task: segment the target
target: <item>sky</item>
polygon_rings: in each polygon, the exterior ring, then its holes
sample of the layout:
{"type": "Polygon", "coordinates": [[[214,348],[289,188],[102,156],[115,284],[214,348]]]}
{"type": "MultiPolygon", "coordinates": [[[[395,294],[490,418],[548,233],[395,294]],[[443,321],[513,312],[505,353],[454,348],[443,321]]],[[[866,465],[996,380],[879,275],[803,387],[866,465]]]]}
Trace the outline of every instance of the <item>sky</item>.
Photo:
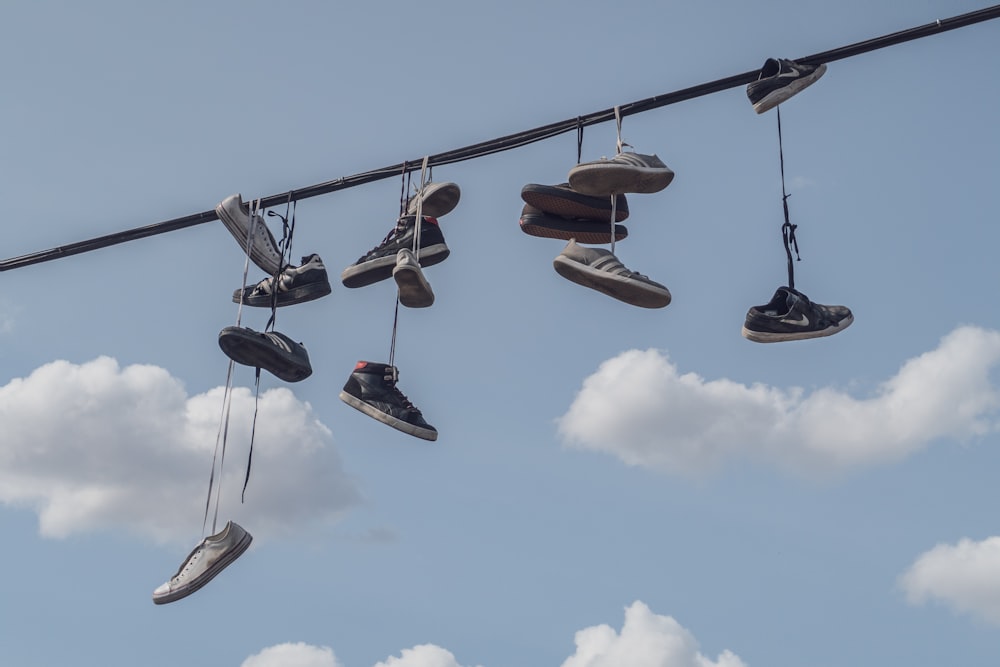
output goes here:
{"type": "MultiPolygon", "coordinates": [[[[826,667],[1000,663],[1000,532],[996,475],[1000,462],[1000,313],[996,304],[1000,154],[999,21],[990,21],[830,63],[825,76],[781,106],[789,210],[801,250],[794,285],[816,302],[850,307],[855,323],[830,338],[761,345],[740,336],[745,313],[786,283],[776,113],[755,114],[742,86],[625,118],[621,138],[640,153],[658,155],[677,175],[661,193],[629,195],[628,237],[614,247],[620,261],[668,287],[674,299],[665,309],[639,309],[563,279],[551,266],[565,242],[525,235],[517,226],[525,183],[560,184],[577,160],[576,133],[433,170],[433,179],[461,186],[460,204],[440,221],[451,256],[425,271],[437,298],[430,309],[400,309],[395,352],[400,387],[441,435],[431,443],[388,428],[337,398],[357,360],[388,362],[396,295],[392,281],[348,290],[339,273],[384,238],[396,220],[402,183],[395,177],[298,202],[293,255],[320,254],[331,276],[330,296],[279,310],[274,328],[306,346],[314,375],[294,385],[262,373],[251,476],[241,503],[255,401],[253,369],[237,365],[218,520],[235,520],[255,537],[249,550],[198,593],[164,606],[150,600],[200,540],[228,365],[216,339],[238,316],[231,292],[243,284],[244,255],[219,221],[2,273],[0,299],[0,518],[5,576],[0,581],[0,666],[213,664],[237,667],[826,667]]],[[[767,57],[801,57],[987,7],[971,0],[525,2],[98,2],[6,2],[0,10],[0,190],[6,203],[3,259],[209,210],[229,195],[270,196],[556,122],[760,68],[767,57]]],[[[584,130],[582,160],[613,155],[617,134],[612,121],[584,130]]],[[[241,324],[262,331],[268,312],[246,307],[241,324]]]]}

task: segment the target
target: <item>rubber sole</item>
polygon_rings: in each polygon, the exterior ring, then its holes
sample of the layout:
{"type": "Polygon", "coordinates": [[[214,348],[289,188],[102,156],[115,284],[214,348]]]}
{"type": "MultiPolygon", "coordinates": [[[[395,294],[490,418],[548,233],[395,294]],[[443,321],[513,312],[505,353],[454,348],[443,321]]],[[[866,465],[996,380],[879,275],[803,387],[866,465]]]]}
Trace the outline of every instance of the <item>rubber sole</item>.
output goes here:
{"type": "Polygon", "coordinates": [[[397,430],[428,441],[435,441],[438,435],[436,430],[429,430],[409,423],[394,417],[375,408],[345,391],[341,391],[339,397],[343,402],[371,417],[397,430]]]}
{"type": "Polygon", "coordinates": [[[747,329],[744,325],[742,329],[742,335],[749,340],[759,343],[771,343],[811,339],[830,336],[844,330],[853,323],[853,315],[849,315],[836,326],[819,331],[813,331],[797,333],[781,333],[759,332],[747,329]]]}
{"type": "MultiPolygon", "coordinates": [[[[290,352],[279,347],[264,334],[244,327],[228,326],[219,333],[219,345],[223,352],[232,360],[243,365],[266,370],[285,382],[297,382],[307,378],[313,373],[306,356],[305,360],[298,359],[290,352]]],[[[286,345],[298,345],[286,336],[271,332],[285,339],[286,345]]]]}
{"type": "MultiPolygon", "coordinates": [[[[611,208],[610,196],[604,197],[597,197],[576,192],[572,188],[534,184],[529,184],[522,187],[521,196],[524,202],[541,212],[561,217],[596,221],[610,224],[611,208]]],[[[625,195],[616,195],[615,222],[622,222],[630,216],[625,195]]]]}

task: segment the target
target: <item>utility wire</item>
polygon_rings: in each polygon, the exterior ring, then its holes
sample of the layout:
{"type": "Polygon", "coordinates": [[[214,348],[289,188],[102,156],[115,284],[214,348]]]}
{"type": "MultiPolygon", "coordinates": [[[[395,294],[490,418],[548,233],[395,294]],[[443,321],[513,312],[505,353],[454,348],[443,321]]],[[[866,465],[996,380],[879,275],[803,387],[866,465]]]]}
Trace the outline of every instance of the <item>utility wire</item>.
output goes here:
{"type": "MultiPolygon", "coordinates": [[[[77,242],[0,261],[0,272],[19,268],[210,222],[218,219],[215,210],[211,210],[77,242]]],[[[455,163],[513,149],[586,127],[615,119],[615,107],[476,144],[429,156],[426,164],[431,167],[455,163]]],[[[890,46],[953,30],[1000,17],[1000,4],[990,7],[797,59],[802,64],[817,65],[851,57],[890,46]]],[[[278,204],[310,198],[393,177],[415,169],[424,162],[422,157],[401,163],[262,198],[260,204],[262,208],[269,208],[278,204]]],[[[618,106],[621,118],[747,84],[759,78],[759,70],[753,70],[706,83],[618,106]]]]}

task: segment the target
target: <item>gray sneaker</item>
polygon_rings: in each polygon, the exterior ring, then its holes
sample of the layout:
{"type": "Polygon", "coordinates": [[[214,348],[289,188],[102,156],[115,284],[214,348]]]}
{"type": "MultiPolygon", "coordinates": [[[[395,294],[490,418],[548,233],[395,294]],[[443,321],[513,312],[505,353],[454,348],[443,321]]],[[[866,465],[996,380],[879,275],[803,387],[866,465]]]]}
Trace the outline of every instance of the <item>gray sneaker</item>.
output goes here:
{"type": "Polygon", "coordinates": [[[434,294],[421,269],[420,265],[412,251],[404,248],[399,250],[397,254],[396,265],[393,271],[393,277],[398,286],[399,301],[402,305],[412,308],[422,308],[431,306],[434,302],[434,294]]]}
{"type": "Polygon", "coordinates": [[[674,173],[655,155],[644,155],[632,152],[622,152],[611,158],[577,164],[569,171],[568,178],[569,185],[574,191],[588,195],[607,196],[628,193],[654,193],[664,189],[673,181],[674,173]]]}
{"type": "Polygon", "coordinates": [[[248,235],[252,232],[249,253],[251,260],[260,268],[270,275],[278,273],[282,267],[282,255],[274,238],[261,217],[256,215],[251,220],[249,206],[242,201],[240,193],[227,198],[216,206],[216,214],[237,241],[241,250],[246,253],[248,235]]]}
{"type": "Polygon", "coordinates": [[[218,343],[223,352],[236,363],[266,370],[285,382],[296,382],[306,379],[313,373],[307,352],[303,345],[276,331],[264,332],[257,332],[247,327],[227,326],[219,334],[218,343]]]}
{"type": "Polygon", "coordinates": [[[629,270],[609,250],[580,246],[572,238],[565,248],[553,261],[555,271],[568,280],[603,293],[607,295],[633,305],[646,308],[663,308],[671,302],[671,294],[667,288],[643,275],[629,270]]]}
{"type": "Polygon", "coordinates": [[[422,215],[437,218],[445,215],[453,210],[458,204],[460,197],[460,189],[457,184],[448,182],[440,183],[431,182],[424,185],[423,189],[408,200],[407,205],[406,215],[416,215],[418,203],[422,200],[421,209],[422,215]]]}
{"type": "Polygon", "coordinates": [[[155,604],[164,604],[178,600],[194,593],[205,585],[239,557],[249,546],[253,538],[248,532],[236,523],[229,521],[221,532],[206,538],[191,552],[178,571],[170,580],[153,590],[152,599],[155,604]]]}

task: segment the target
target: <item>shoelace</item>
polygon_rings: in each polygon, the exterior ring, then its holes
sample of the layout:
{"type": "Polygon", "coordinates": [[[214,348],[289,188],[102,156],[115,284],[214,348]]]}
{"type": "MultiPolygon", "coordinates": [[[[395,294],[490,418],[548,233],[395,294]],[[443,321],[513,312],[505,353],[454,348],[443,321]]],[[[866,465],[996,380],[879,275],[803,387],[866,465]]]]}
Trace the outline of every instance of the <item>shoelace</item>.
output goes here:
{"type": "Polygon", "coordinates": [[[397,385],[398,379],[398,371],[394,366],[390,366],[391,370],[384,375],[384,380],[391,384],[393,394],[398,398],[400,403],[406,408],[413,411],[418,414],[422,414],[420,410],[408,399],[408,397],[399,390],[397,385]]]}
{"type": "Polygon", "coordinates": [[[407,225],[404,217],[400,217],[397,221],[396,225],[379,244],[374,247],[357,260],[358,263],[362,262],[372,253],[379,250],[384,247],[393,239],[398,235],[405,231],[407,225]]]}

